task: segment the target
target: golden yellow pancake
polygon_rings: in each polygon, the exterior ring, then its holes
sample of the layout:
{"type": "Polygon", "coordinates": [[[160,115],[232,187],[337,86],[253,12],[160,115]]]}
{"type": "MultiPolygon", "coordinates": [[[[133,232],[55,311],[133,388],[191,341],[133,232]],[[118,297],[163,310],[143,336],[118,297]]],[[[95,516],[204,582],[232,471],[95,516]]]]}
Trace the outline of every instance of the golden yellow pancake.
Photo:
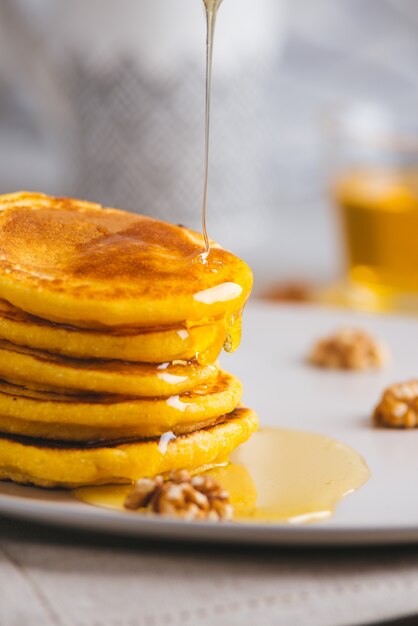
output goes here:
{"type": "Polygon", "coordinates": [[[66,395],[33,390],[0,381],[0,431],[15,434],[61,440],[82,441],[120,438],[133,436],[146,437],[158,436],[168,431],[181,433],[198,427],[234,410],[241,400],[242,388],[240,381],[228,373],[220,371],[216,380],[185,393],[167,398],[139,398],[105,395],[66,395]]]}
{"type": "Polygon", "coordinates": [[[33,385],[35,389],[44,386],[57,392],[71,390],[89,393],[108,393],[142,397],[169,396],[186,392],[201,384],[209,382],[217,377],[218,369],[216,365],[203,366],[195,362],[181,362],[157,364],[145,364],[120,361],[87,360],[73,359],[13,344],[0,339],[0,378],[29,387],[33,385]]]}
{"type": "Polygon", "coordinates": [[[0,296],[25,311],[42,318],[79,327],[124,326],[150,327],[179,324],[186,320],[197,322],[239,315],[251,291],[252,275],[248,265],[231,253],[214,244],[208,259],[202,260],[203,241],[201,236],[187,229],[150,218],[113,209],[105,209],[96,204],[65,198],[58,199],[35,193],[20,193],[0,196],[0,296]]]}
{"type": "Polygon", "coordinates": [[[98,426],[91,426],[54,423],[36,422],[20,419],[7,418],[0,415],[0,433],[23,436],[33,438],[66,442],[73,441],[85,443],[94,442],[108,442],[128,440],[139,437],[144,438],[159,437],[165,434],[184,435],[209,426],[217,422],[218,416],[199,420],[179,423],[175,425],[168,431],[162,427],[148,428],[146,424],[138,427],[120,428],[116,427],[106,428],[98,426]]]}
{"type": "Polygon", "coordinates": [[[78,329],[72,326],[56,324],[28,314],[4,300],[0,299],[0,337],[16,344],[47,351],[66,356],[77,358],[117,359],[136,362],[155,363],[177,360],[189,360],[197,357],[210,363],[216,360],[226,339],[227,329],[224,318],[205,325],[193,325],[186,323],[181,326],[163,329],[145,329],[127,328],[99,330],[78,329]]]}
{"type": "Polygon", "coordinates": [[[226,416],[225,420],[211,427],[181,436],[171,441],[163,449],[158,440],[140,441],[110,446],[97,445],[92,447],[32,440],[27,438],[17,438],[10,436],[0,436],[0,478],[47,487],[58,487],[73,488],[77,486],[119,483],[128,483],[143,477],[167,472],[174,469],[189,469],[225,461],[236,447],[247,440],[257,428],[258,422],[255,413],[248,409],[241,408],[226,416]]]}

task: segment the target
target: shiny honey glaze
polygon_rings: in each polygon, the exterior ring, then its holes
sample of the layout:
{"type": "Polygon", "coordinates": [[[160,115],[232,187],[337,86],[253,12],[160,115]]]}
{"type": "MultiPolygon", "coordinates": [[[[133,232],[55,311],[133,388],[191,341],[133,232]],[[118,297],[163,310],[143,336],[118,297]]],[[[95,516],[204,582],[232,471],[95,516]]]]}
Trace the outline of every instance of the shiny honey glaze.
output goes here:
{"type": "MultiPolygon", "coordinates": [[[[228,464],[211,469],[207,473],[215,478],[229,491],[231,502],[235,508],[234,520],[238,522],[286,522],[295,524],[319,521],[332,515],[337,504],[347,495],[361,487],[370,478],[370,471],[362,458],[355,450],[340,442],[319,434],[282,429],[264,428],[256,433],[233,453],[228,464]]],[[[106,486],[78,489],[73,492],[76,498],[92,505],[124,511],[123,502],[131,486],[106,486]]]]}
{"type": "Polygon", "coordinates": [[[73,358],[122,360],[131,362],[154,363],[196,359],[201,365],[214,363],[223,347],[228,351],[233,351],[238,347],[241,333],[241,314],[234,315],[230,314],[214,320],[204,320],[199,323],[185,322],[174,327],[168,327],[140,329],[123,327],[97,330],[80,329],[73,326],[56,324],[31,315],[0,299],[0,337],[17,344],[73,358]]]}
{"type": "Polygon", "coordinates": [[[40,194],[20,193],[0,197],[0,297],[26,312],[52,322],[69,324],[78,328],[128,327],[137,329],[174,327],[179,324],[209,321],[239,315],[251,291],[252,275],[248,266],[236,256],[213,243],[209,257],[202,262],[203,237],[193,231],[150,218],[71,199],[54,198],[40,194]]]}

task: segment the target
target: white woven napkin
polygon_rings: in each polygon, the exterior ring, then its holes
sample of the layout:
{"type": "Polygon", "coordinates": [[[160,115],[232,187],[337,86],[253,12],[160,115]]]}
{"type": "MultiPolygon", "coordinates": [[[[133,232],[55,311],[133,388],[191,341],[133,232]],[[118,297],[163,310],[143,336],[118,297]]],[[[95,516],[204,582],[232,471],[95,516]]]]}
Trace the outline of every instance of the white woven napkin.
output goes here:
{"type": "Polygon", "coordinates": [[[210,626],[217,624],[228,626],[353,626],[418,611],[418,548],[330,551],[291,550],[182,546],[155,544],[149,545],[127,542],[112,547],[112,539],[77,536],[4,522],[0,526],[2,539],[0,543],[0,625],[5,626],[173,626],[181,625],[210,626]]]}

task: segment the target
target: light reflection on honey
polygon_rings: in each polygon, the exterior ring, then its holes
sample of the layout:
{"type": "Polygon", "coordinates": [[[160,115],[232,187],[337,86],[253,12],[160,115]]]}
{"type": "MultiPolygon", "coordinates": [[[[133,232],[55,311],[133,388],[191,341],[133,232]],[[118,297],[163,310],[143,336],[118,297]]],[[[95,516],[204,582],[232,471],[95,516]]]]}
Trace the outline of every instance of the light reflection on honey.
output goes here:
{"type": "MultiPolygon", "coordinates": [[[[216,478],[229,493],[235,511],[234,522],[275,522],[302,523],[318,521],[332,515],[338,503],[347,495],[361,487],[370,478],[370,471],[362,458],[355,450],[340,442],[319,434],[280,429],[267,428],[261,430],[232,454],[229,465],[208,470],[208,474],[216,478]]],[[[75,497],[89,504],[124,511],[123,502],[131,486],[106,486],[74,490],[75,497]]]]}

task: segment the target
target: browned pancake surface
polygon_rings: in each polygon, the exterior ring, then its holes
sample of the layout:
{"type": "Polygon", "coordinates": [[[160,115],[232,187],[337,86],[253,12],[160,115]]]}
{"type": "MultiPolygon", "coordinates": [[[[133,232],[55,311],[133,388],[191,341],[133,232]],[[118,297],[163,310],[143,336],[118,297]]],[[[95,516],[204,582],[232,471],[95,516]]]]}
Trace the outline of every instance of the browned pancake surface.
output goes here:
{"type": "Polygon", "coordinates": [[[227,251],[214,245],[206,264],[199,261],[203,248],[201,236],[187,229],[143,216],[112,209],[105,209],[95,204],[67,198],[54,198],[38,194],[20,193],[0,197],[0,295],[26,311],[59,321],[77,321],[77,315],[86,314],[79,319],[80,324],[90,323],[95,315],[97,324],[103,323],[113,325],[128,323],[143,322],[147,325],[158,322],[159,314],[164,324],[184,316],[188,309],[192,317],[207,309],[219,314],[221,307],[216,310],[195,299],[195,294],[223,284],[233,285],[231,296],[217,295],[215,299],[221,303],[230,299],[245,302],[251,288],[252,277],[248,265],[227,251]],[[90,310],[86,302],[98,301],[103,309],[90,310]],[[32,292],[33,300],[28,299],[28,292],[32,292]],[[174,314],[178,302],[179,315],[174,314]],[[128,312],[130,300],[133,307],[128,312]]]}

